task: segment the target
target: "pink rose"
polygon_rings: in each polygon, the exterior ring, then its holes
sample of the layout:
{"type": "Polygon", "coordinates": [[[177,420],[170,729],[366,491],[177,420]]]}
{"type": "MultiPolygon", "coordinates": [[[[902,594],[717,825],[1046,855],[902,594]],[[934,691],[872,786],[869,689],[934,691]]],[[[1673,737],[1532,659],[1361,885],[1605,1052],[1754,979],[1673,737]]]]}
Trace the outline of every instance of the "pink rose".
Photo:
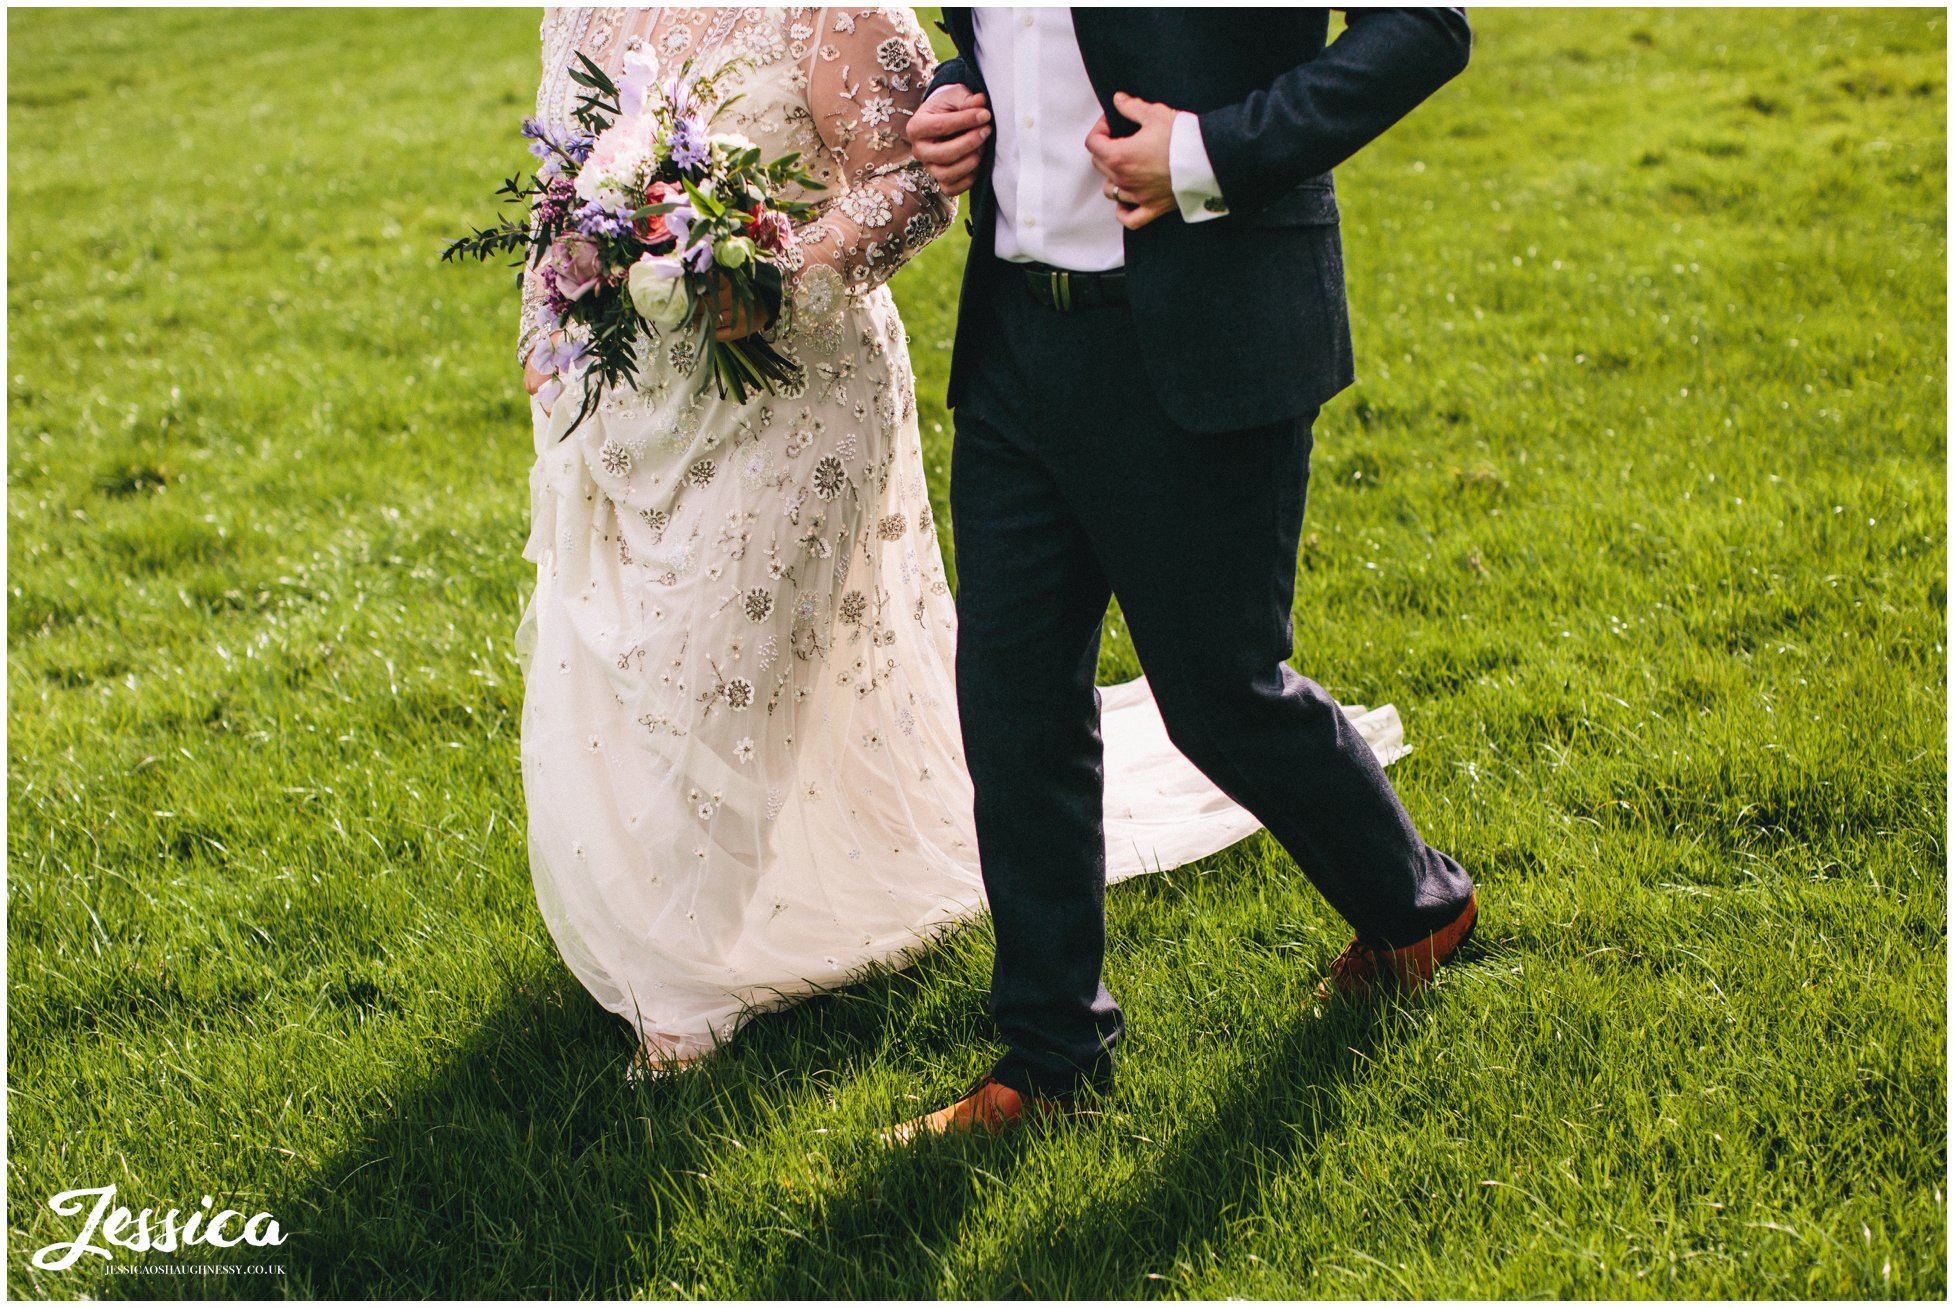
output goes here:
{"type": "Polygon", "coordinates": [[[793,248],[796,242],[796,235],[791,223],[785,214],[773,209],[762,208],[749,216],[750,236],[758,249],[771,254],[781,253],[793,248]]]}
{"type": "MultiPolygon", "coordinates": [[[[656,246],[673,239],[673,235],[667,227],[665,214],[654,214],[639,220],[637,226],[637,236],[648,245],[656,246]]],[[[683,201],[684,195],[682,188],[668,182],[658,181],[650,184],[646,190],[643,203],[647,205],[657,205],[683,201]]]]}
{"type": "Polygon", "coordinates": [[[567,233],[557,238],[552,244],[548,258],[557,291],[565,300],[576,301],[596,286],[601,278],[602,266],[598,247],[589,238],[577,233],[567,233]]]}

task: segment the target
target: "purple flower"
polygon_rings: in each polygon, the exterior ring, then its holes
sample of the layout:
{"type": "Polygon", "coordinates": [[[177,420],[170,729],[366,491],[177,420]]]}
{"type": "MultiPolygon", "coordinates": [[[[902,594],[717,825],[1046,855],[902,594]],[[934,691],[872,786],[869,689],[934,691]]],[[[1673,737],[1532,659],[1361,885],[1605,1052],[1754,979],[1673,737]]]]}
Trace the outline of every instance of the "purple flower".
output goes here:
{"type": "Polygon", "coordinates": [[[529,360],[530,366],[543,373],[550,374],[569,372],[578,366],[589,351],[585,341],[572,339],[566,336],[558,340],[551,340],[556,331],[555,325],[545,321],[543,334],[533,349],[529,360]]]}
{"type": "Polygon", "coordinates": [[[560,224],[569,213],[574,196],[574,184],[567,178],[553,177],[534,202],[533,212],[537,224],[560,224]]]}
{"type": "Polygon", "coordinates": [[[665,227],[668,234],[681,246],[685,244],[691,223],[697,219],[697,211],[687,203],[683,203],[664,215],[665,227]]]}
{"type": "Polygon", "coordinates": [[[571,303],[558,286],[556,278],[556,268],[547,262],[535,271],[540,278],[546,299],[545,301],[548,312],[560,320],[568,313],[571,303]]]}
{"type": "Polygon", "coordinates": [[[624,56],[620,74],[616,81],[621,117],[634,118],[642,114],[649,94],[653,87],[654,60],[644,51],[631,51],[624,56]]]}
{"type": "Polygon", "coordinates": [[[684,171],[696,171],[702,168],[709,158],[709,146],[702,126],[693,115],[680,116],[674,123],[671,136],[671,158],[673,165],[684,171]]]}
{"type": "Polygon", "coordinates": [[[684,251],[680,257],[686,266],[691,272],[703,274],[711,270],[714,258],[711,240],[703,239],[684,251]]]}
{"type": "Polygon", "coordinates": [[[629,234],[633,228],[630,216],[611,213],[595,202],[590,202],[579,207],[570,214],[570,222],[579,232],[592,237],[618,238],[629,234]]]}
{"type": "Polygon", "coordinates": [[[554,127],[532,116],[522,121],[521,135],[530,141],[528,152],[540,162],[538,175],[549,179],[561,175],[565,160],[580,163],[587,158],[591,148],[590,138],[574,135],[566,128],[554,127]]]}

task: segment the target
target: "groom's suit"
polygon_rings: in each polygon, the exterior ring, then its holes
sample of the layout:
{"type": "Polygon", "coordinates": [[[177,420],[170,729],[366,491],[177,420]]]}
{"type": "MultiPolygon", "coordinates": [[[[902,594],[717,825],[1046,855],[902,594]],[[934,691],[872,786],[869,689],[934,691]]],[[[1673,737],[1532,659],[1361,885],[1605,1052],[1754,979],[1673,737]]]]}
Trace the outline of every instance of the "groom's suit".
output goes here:
{"type": "MultiPolygon", "coordinates": [[[[998,938],[990,1007],[1011,1049],[994,1073],[1003,1084],[1052,1096],[1108,1079],[1123,1017],[1099,978],[1104,950],[1103,780],[1095,676],[1101,619],[1116,595],[1172,739],[1194,764],[1263,822],[1366,944],[1405,946],[1458,917],[1473,887],[1462,867],[1422,841],[1367,746],[1321,688],[1289,667],[1294,578],[1315,414],[1353,375],[1332,169],[1465,66],[1470,36],[1458,10],[1351,11],[1347,32],[1327,44],[1327,10],[1074,9],[1077,54],[1115,137],[1135,129],[1112,108],[1117,90],[1198,115],[1199,136],[1226,214],[1190,223],[1175,211],[1125,235],[1117,285],[1082,308],[995,254],[999,213],[992,141],[970,192],[970,244],[948,394],[956,413],[951,500],[959,583],[958,691],[985,884],[998,938]]],[[[934,78],[986,91],[985,52],[970,10],[943,11],[958,53],[934,78]]],[[[1076,166],[1092,166],[1081,138],[1076,166]]]]}
{"type": "MultiPolygon", "coordinates": [[[[1231,431],[1303,413],[1354,381],[1333,169],[1464,68],[1470,47],[1466,21],[1458,9],[1352,10],[1347,32],[1327,45],[1328,9],[1160,8],[1078,8],[1071,13],[1085,67],[1115,137],[1135,128],[1112,107],[1115,90],[1199,115],[1202,140],[1230,211],[1227,219],[1189,224],[1168,217],[1126,235],[1127,273],[1142,360],[1167,413],[1192,432],[1231,431]]],[[[969,197],[971,243],[963,309],[992,249],[996,208],[987,150],[969,197]]],[[[939,66],[932,87],[953,81],[984,91],[970,9],[945,8],[943,21],[960,54],[939,66]]],[[[947,399],[957,406],[967,382],[972,352],[960,326],[947,399]]]]}

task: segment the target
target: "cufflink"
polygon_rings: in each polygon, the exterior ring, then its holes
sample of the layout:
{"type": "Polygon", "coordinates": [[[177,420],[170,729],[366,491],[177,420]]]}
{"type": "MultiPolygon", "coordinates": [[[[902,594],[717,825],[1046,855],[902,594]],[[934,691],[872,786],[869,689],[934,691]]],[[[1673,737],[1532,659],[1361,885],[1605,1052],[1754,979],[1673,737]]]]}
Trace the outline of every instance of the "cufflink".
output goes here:
{"type": "Polygon", "coordinates": [[[1203,209],[1207,212],[1217,214],[1224,214],[1229,210],[1225,201],[1220,196],[1211,196],[1203,202],[1203,209]]]}

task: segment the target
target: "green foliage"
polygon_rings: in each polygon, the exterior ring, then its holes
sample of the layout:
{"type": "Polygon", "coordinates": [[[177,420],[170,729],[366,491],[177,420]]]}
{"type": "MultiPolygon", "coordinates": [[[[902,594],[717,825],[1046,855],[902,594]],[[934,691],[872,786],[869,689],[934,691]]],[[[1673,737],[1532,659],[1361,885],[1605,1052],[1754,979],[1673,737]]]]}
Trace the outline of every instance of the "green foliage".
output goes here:
{"type": "MultiPolygon", "coordinates": [[[[535,912],[524,850],[513,629],[526,589],[528,410],[516,381],[514,284],[437,263],[441,242],[522,156],[513,134],[539,75],[533,11],[11,11],[9,15],[9,1286],[16,1296],[1941,1297],[1945,1292],[1945,16],[1935,11],[1478,11],[1473,67],[1339,174],[1361,380],[1321,420],[1296,606],[1300,667],[1346,700],[1398,703],[1417,750],[1391,773],[1426,834],[1480,878],[1483,946],[1424,1001],[1313,1013],[1306,996],[1345,932],[1282,852],[1264,839],[1112,892],[1109,982],[1131,1019],[1120,1092],[1084,1130],[1011,1142],[884,1152],[874,1131],[949,1096],[989,1061],[987,926],[976,922],[912,967],[755,1021],[710,1067],[679,1081],[626,1086],[627,1035],[567,975],[535,912]],[[56,1190],[114,1181],[131,1204],[268,1207],[288,1230],[283,1278],[42,1273],[27,1258],[73,1228],[44,1206],[56,1190]]],[[[950,423],[941,406],[963,238],[931,247],[895,282],[916,363],[931,496],[945,522],[950,423]]],[[[1115,613],[1102,674],[1138,671],[1115,613]]]]}

